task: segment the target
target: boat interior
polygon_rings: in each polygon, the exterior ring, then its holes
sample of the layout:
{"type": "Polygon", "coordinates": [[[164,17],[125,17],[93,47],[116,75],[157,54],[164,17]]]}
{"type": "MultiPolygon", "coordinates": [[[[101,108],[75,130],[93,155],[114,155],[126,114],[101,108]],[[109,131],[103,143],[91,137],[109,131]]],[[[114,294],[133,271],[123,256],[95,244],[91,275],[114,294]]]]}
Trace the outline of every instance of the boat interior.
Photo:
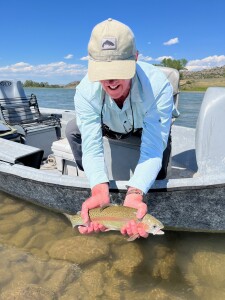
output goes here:
{"type": "MultiPolygon", "coordinates": [[[[65,134],[66,123],[75,117],[75,111],[45,108],[39,108],[38,101],[34,94],[27,96],[20,81],[10,80],[1,80],[0,85],[0,161],[12,164],[21,164],[32,168],[41,169],[47,173],[52,172],[64,175],[79,177],[85,177],[85,173],[79,170],[76,164],[65,134]]],[[[173,122],[171,131],[172,137],[172,153],[168,169],[167,179],[190,178],[201,176],[208,174],[217,174],[225,171],[225,129],[225,120],[224,116],[225,110],[225,88],[215,87],[209,88],[205,93],[198,118],[196,129],[179,126],[176,126],[176,119],[179,115],[179,72],[173,69],[160,67],[170,81],[173,86],[174,94],[174,103],[173,122]]],[[[110,180],[127,181],[133,173],[139,158],[140,139],[134,136],[128,138],[121,140],[112,140],[104,137],[104,154],[108,176],[110,180]]]]}

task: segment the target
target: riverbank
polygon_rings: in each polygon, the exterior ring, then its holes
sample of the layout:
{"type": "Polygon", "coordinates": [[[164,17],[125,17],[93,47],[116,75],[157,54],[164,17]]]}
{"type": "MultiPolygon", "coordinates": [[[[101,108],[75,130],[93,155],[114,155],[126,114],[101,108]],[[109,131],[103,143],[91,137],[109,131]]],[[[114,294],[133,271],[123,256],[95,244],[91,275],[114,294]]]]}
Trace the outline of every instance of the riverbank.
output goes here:
{"type": "Polygon", "coordinates": [[[225,78],[203,78],[201,79],[186,79],[180,80],[180,90],[183,91],[206,91],[208,87],[225,87],[225,78]]]}

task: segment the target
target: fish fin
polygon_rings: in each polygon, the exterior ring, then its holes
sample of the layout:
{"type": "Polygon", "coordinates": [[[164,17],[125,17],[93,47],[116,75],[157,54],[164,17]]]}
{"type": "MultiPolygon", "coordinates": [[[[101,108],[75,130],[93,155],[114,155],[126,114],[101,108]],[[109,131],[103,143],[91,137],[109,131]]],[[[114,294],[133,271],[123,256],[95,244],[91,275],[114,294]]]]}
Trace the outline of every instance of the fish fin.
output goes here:
{"type": "MultiPolygon", "coordinates": [[[[143,218],[137,218],[137,221],[140,222],[141,222],[143,218]]],[[[136,218],[137,216],[136,217],[137,213],[137,212],[135,210],[134,214],[136,218]]]]}
{"type": "Polygon", "coordinates": [[[63,215],[65,215],[68,220],[71,221],[71,215],[66,213],[63,213],[63,215]]]}
{"type": "Polygon", "coordinates": [[[71,215],[64,213],[62,214],[65,215],[67,219],[71,222],[72,228],[75,228],[76,226],[75,224],[74,226],[71,220],[71,215]]]}
{"type": "Polygon", "coordinates": [[[135,240],[135,239],[139,238],[139,234],[138,233],[136,234],[131,236],[126,240],[130,242],[135,240]]]}
{"type": "Polygon", "coordinates": [[[106,208],[112,206],[111,204],[102,204],[104,205],[100,206],[100,212],[101,212],[106,208]]]}
{"type": "Polygon", "coordinates": [[[81,224],[83,223],[79,224],[80,223],[76,224],[73,224],[72,218],[74,218],[72,217],[76,215],[77,214],[70,215],[72,214],[63,213],[64,216],[65,214],[65,216],[70,222],[72,226],[72,228],[75,228],[77,226],[88,226],[88,222],[87,224],[81,224]]]}

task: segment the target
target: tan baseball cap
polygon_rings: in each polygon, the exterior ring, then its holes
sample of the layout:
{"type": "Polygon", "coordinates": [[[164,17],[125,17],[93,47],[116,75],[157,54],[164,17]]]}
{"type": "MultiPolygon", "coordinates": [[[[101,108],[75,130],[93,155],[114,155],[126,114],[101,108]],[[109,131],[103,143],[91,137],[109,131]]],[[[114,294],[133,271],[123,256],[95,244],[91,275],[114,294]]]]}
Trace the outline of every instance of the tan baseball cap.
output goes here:
{"type": "Polygon", "coordinates": [[[136,67],[136,48],[134,35],[130,28],[124,24],[110,18],[96,25],[93,30],[90,39],[88,46],[89,61],[88,64],[88,76],[90,81],[96,81],[114,79],[131,79],[135,75],[136,67]]]}

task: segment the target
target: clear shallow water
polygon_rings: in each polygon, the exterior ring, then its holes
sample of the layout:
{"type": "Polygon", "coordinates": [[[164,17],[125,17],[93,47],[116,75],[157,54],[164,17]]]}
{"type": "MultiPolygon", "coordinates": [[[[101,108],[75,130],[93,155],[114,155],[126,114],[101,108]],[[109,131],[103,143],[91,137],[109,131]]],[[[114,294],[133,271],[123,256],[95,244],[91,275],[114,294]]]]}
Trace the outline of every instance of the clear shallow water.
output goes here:
{"type": "Polygon", "coordinates": [[[112,232],[83,236],[71,228],[69,222],[64,216],[30,204],[0,192],[0,299],[61,299],[65,300],[80,299],[155,299],[163,300],[198,299],[220,300],[225,299],[225,287],[224,283],[225,273],[225,236],[221,234],[206,234],[182,232],[166,232],[164,236],[151,236],[147,239],[140,239],[133,242],[127,242],[125,238],[118,233],[112,232]]]}
{"type": "MultiPolygon", "coordinates": [[[[118,233],[109,233],[87,236],[82,236],[73,230],[65,217],[22,201],[0,192],[0,299],[68,299],[156,299],[161,300],[200,299],[219,300],[225,299],[225,234],[209,234],[167,231],[164,236],[151,236],[146,240],[142,239],[129,243],[118,233]]],[[[28,95],[32,92],[37,95],[40,106],[67,109],[73,109],[73,90],[51,89],[27,89],[28,95]]],[[[204,93],[181,93],[179,109],[182,115],[175,123],[184,126],[195,127],[197,116],[204,93]]]]}

